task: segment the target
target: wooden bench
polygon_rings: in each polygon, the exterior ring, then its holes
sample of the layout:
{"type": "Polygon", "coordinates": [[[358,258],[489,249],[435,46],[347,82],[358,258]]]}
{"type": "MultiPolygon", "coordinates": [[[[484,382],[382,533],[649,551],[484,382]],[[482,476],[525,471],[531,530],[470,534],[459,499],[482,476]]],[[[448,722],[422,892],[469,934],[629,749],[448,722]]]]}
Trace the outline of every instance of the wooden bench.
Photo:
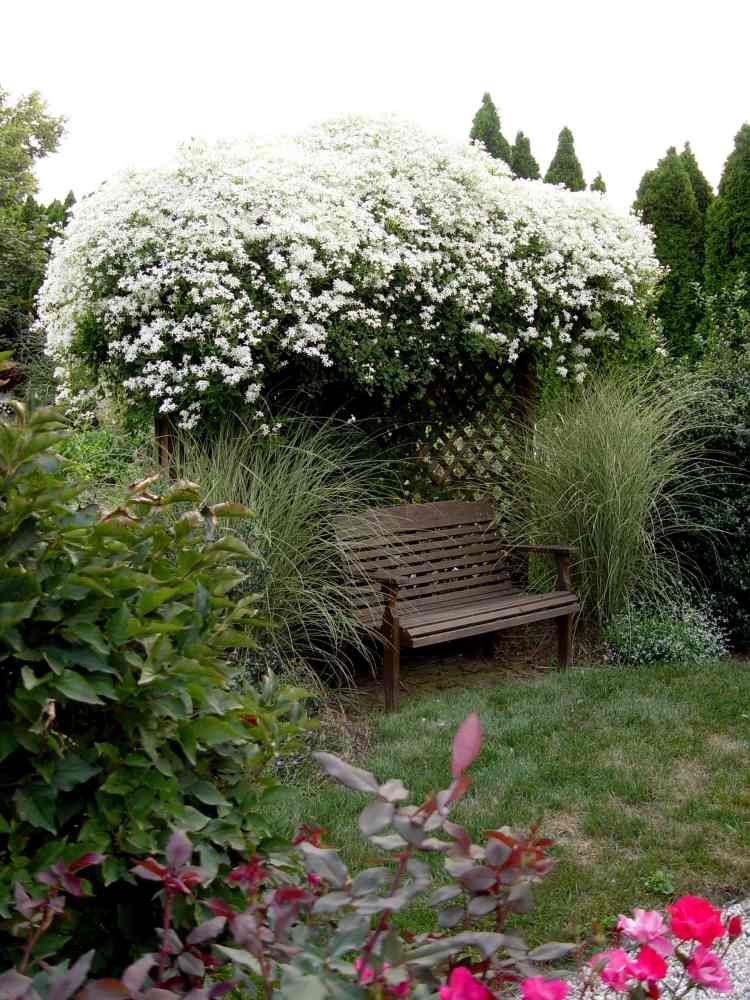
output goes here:
{"type": "Polygon", "coordinates": [[[575,550],[568,546],[515,545],[511,548],[499,538],[494,528],[494,512],[491,502],[460,502],[448,501],[373,509],[345,523],[340,536],[349,557],[357,604],[363,621],[382,632],[384,643],[384,688],[386,709],[396,709],[399,697],[401,647],[417,648],[456,639],[486,634],[524,624],[551,619],[557,619],[559,669],[569,664],[572,657],[572,623],[579,606],[570,584],[570,558],[575,550]],[[557,559],[557,578],[554,591],[534,595],[517,586],[511,577],[510,560],[515,553],[547,552],[557,559]]]}

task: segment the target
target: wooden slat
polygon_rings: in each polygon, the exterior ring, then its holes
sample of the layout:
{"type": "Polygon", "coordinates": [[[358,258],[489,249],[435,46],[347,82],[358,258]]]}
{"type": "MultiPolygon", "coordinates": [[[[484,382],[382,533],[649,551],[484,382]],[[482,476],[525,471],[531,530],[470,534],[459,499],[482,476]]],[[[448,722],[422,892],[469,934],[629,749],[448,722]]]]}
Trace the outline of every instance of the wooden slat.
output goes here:
{"type": "Polygon", "coordinates": [[[419,611],[428,611],[440,609],[446,605],[453,607],[459,607],[465,604],[494,598],[501,599],[513,593],[521,593],[510,580],[500,583],[494,582],[476,587],[431,595],[418,596],[412,599],[398,602],[398,606],[400,617],[406,617],[419,611]]]}
{"type": "Polygon", "coordinates": [[[339,537],[345,542],[347,548],[353,552],[384,545],[390,545],[407,546],[424,541],[429,542],[437,538],[458,538],[465,535],[476,534],[480,537],[493,537],[495,533],[490,520],[481,522],[443,527],[437,527],[422,531],[383,532],[371,531],[366,535],[353,539],[346,537],[344,533],[339,533],[339,537]]]}
{"type": "Polygon", "coordinates": [[[485,572],[472,575],[470,568],[465,575],[458,573],[448,580],[445,576],[440,577],[435,580],[426,580],[422,577],[419,585],[398,592],[397,608],[401,608],[405,602],[415,598],[423,599],[449,591],[469,592],[473,588],[490,585],[496,588],[504,584],[511,584],[508,578],[499,579],[496,574],[485,572]]]}
{"type": "Polygon", "coordinates": [[[470,502],[458,501],[439,501],[434,503],[404,505],[380,508],[342,524],[340,529],[342,538],[353,538],[365,536],[377,526],[377,531],[391,533],[411,530],[422,531],[429,528],[464,525],[482,521],[494,521],[494,509],[489,501],[470,502]]]}
{"type": "Polygon", "coordinates": [[[367,566],[373,559],[384,558],[400,559],[406,554],[425,552],[429,553],[441,548],[452,549],[466,545],[485,544],[499,544],[505,549],[509,549],[508,544],[501,541],[493,530],[478,530],[473,526],[465,532],[458,534],[440,532],[424,533],[426,537],[412,541],[408,535],[395,536],[391,539],[379,540],[377,544],[373,541],[367,548],[352,549],[349,545],[350,561],[367,566]]]}
{"type": "Polygon", "coordinates": [[[414,648],[435,644],[440,642],[498,631],[517,626],[545,620],[549,620],[577,613],[579,609],[578,604],[571,604],[550,609],[487,621],[477,625],[466,626],[455,630],[449,630],[424,636],[414,639],[404,632],[404,645],[414,648]]]}
{"type": "Polygon", "coordinates": [[[505,612],[514,613],[516,609],[526,608],[530,610],[536,610],[544,606],[575,602],[575,595],[564,591],[537,595],[517,592],[504,595],[490,596],[471,602],[467,601],[460,604],[451,604],[423,610],[401,613],[400,618],[402,626],[414,634],[437,623],[445,622],[487,614],[491,615],[495,612],[505,612]]]}
{"type": "Polygon", "coordinates": [[[433,554],[417,553],[405,553],[401,559],[375,560],[362,568],[365,575],[373,578],[382,572],[396,570],[399,577],[408,577],[444,569],[448,571],[473,563],[478,564],[488,563],[494,566],[501,562],[504,549],[500,542],[493,545],[479,545],[460,547],[453,551],[440,550],[433,554]]]}
{"type": "Polygon", "coordinates": [[[500,599],[480,607],[475,607],[469,604],[459,608],[445,608],[442,614],[437,610],[423,614],[405,616],[401,618],[401,625],[411,636],[424,635],[441,630],[443,626],[463,623],[468,625],[495,618],[504,618],[532,611],[542,611],[546,608],[553,608],[575,603],[575,595],[565,592],[555,594],[535,595],[531,594],[511,595],[504,601],[500,599]]]}

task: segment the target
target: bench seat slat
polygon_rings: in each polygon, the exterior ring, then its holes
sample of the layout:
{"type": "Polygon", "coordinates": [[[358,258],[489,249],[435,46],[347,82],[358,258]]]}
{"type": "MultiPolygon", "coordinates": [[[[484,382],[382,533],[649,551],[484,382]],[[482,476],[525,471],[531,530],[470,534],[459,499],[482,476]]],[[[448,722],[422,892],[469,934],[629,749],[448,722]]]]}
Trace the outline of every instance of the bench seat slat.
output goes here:
{"type": "Polygon", "coordinates": [[[471,636],[485,634],[489,631],[497,631],[517,626],[560,617],[567,617],[578,612],[580,607],[576,604],[569,604],[553,609],[548,609],[490,621],[485,621],[480,624],[464,626],[460,628],[447,630],[414,639],[407,643],[412,648],[417,648],[438,643],[471,636]]]}
{"type": "Polygon", "coordinates": [[[440,623],[485,615],[490,617],[504,614],[513,615],[523,608],[533,610],[576,602],[575,594],[565,591],[555,591],[543,594],[513,593],[490,596],[477,600],[460,604],[448,603],[429,610],[412,611],[406,610],[400,614],[401,627],[413,635],[432,629],[440,623]]]}

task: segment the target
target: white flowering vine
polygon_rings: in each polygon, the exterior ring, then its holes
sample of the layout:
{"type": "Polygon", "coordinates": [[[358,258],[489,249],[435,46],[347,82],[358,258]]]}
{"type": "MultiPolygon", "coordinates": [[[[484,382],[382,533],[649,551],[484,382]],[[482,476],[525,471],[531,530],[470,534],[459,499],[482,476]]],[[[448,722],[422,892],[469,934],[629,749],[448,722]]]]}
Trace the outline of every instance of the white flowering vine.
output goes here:
{"type": "Polygon", "coordinates": [[[202,417],[253,405],[285,371],[303,372],[308,384],[326,386],[332,379],[385,402],[422,395],[436,379],[456,378],[467,355],[512,362],[529,347],[563,377],[583,380],[590,357],[600,343],[616,341],[659,277],[650,234],[634,217],[618,215],[598,194],[572,193],[540,182],[511,179],[504,165],[476,146],[455,144],[396,120],[344,117],[288,139],[182,146],[170,168],[123,173],[78,203],[64,237],[56,243],[40,299],[40,321],[60,373],[63,400],[96,383],[123,387],[130,402],[173,417],[182,428],[193,428],[202,417]]]}

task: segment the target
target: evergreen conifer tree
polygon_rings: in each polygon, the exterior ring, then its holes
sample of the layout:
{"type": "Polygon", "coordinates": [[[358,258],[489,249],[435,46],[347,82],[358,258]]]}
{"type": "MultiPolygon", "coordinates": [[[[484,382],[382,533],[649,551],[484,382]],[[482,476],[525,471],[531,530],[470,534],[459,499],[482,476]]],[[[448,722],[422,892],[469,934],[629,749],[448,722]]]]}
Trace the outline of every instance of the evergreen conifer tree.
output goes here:
{"type": "Polygon", "coordinates": [[[644,222],[651,226],[654,232],[656,257],[669,269],[662,282],[657,308],[669,347],[676,354],[693,355],[697,348],[695,334],[701,318],[701,307],[694,287],[702,281],[702,249],[703,225],[692,184],[682,159],[674,147],[670,148],[654,169],[645,173],[639,186],[634,207],[644,222]]]}
{"type": "Polygon", "coordinates": [[[601,172],[598,172],[596,176],[588,188],[592,191],[596,191],[605,194],[607,189],[606,184],[603,179],[601,172]]]}
{"type": "Polygon", "coordinates": [[[559,134],[557,149],[544,178],[545,182],[555,184],[561,184],[573,191],[580,191],[585,189],[586,185],[581,166],[575,152],[573,134],[566,126],[559,134]]]}
{"type": "Polygon", "coordinates": [[[713,200],[714,196],[713,188],[701,170],[689,142],[686,142],[680,156],[692,185],[698,208],[704,220],[708,207],[713,200]]]}
{"type": "Polygon", "coordinates": [[[522,131],[518,131],[511,152],[510,166],[515,176],[528,179],[539,179],[540,175],[539,165],[531,152],[529,140],[522,131]]]}
{"type": "Polygon", "coordinates": [[[708,209],[706,225],[706,290],[710,293],[717,293],[723,289],[733,286],[742,272],[750,281],[750,123],[745,123],[736,135],[734,149],[726,161],[719,187],[718,194],[708,209]]]}
{"type": "Polygon", "coordinates": [[[483,96],[482,103],[474,117],[469,138],[481,141],[491,156],[503,160],[506,164],[510,164],[511,156],[511,149],[510,145],[501,132],[500,119],[496,108],[488,91],[483,96]]]}

